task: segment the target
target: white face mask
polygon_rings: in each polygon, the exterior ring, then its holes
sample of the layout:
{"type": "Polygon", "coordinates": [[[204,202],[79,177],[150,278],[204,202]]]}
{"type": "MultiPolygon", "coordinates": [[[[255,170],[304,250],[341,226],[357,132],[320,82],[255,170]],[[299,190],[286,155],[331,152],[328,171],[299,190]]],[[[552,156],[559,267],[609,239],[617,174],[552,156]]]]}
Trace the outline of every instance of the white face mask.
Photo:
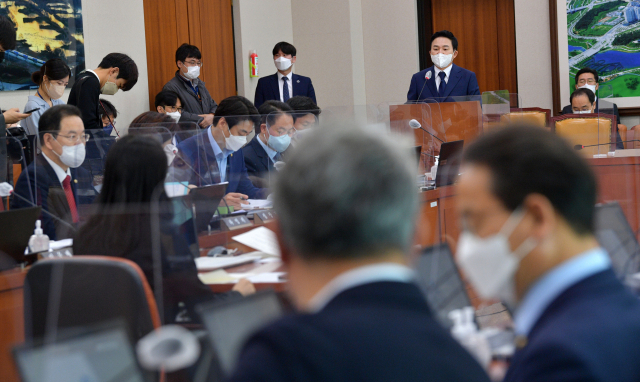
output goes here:
{"type": "Polygon", "coordinates": [[[586,84],[579,87],[580,88],[585,88],[591,90],[594,94],[594,95],[598,94],[596,92],[596,85],[594,85],[586,84]]]}
{"type": "Polygon", "coordinates": [[[54,151],[55,154],[59,156],[60,159],[63,163],[71,168],[78,168],[83,162],[85,158],[86,153],[84,144],[81,143],[76,145],[72,146],[61,145],[63,151],[62,155],[59,155],[54,151]]]}
{"type": "Polygon", "coordinates": [[[177,112],[167,112],[166,115],[170,116],[176,123],[180,121],[181,116],[180,112],[176,111],[177,112]]]}
{"type": "Polygon", "coordinates": [[[61,98],[63,95],[66,86],[57,84],[54,84],[50,83],[48,87],[45,83],[45,88],[47,92],[47,93],[52,100],[56,100],[61,98]]]}
{"type": "Polygon", "coordinates": [[[246,136],[235,136],[231,134],[229,129],[229,133],[230,135],[229,137],[225,137],[225,145],[227,149],[234,152],[237,151],[243,147],[247,142],[247,140],[246,136]]]}
{"type": "Polygon", "coordinates": [[[275,64],[278,70],[284,71],[289,69],[292,65],[291,59],[289,59],[285,57],[280,57],[275,60],[275,64]]]}
{"type": "Polygon", "coordinates": [[[188,79],[193,80],[199,77],[200,71],[200,67],[196,65],[196,66],[187,67],[187,73],[182,72],[183,76],[188,79]]]}
{"type": "Polygon", "coordinates": [[[171,143],[165,145],[163,149],[167,157],[168,162],[168,166],[170,166],[176,156],[177,151],[178,151],[176,146],[171,143]]]}
{"type": "Polygon", "coordinates": [[[590,110],[582,110],[580,111],[576,111],[573,113],[578,114],[589,114],[593,112],[590,110]]]}
{"type": "Polygon", "coordinates": [[[483,299],[498,299],[512,306],[516,303],[515,282],[514,277],[520,262],[527,254],[537,246],[537,242],[531,238],[526,239],[515,251],[511,252],[508,238],[524,216],[523,212],[517,208],[511,215],[500,231],[495,235],[483,238],[466,231],[462,233],[459,239],[456,257],[458,264],[478,294],[483,299]]]}
{"type": "Polygon", "coordinates": [[[450,54],[446,55],[442,53],[438,53],[437,55],[431,55],[431,59],[435,66],[439,68],[444,68],[448,67],[451,63],[453,59],[453,54],[450,54]]]}

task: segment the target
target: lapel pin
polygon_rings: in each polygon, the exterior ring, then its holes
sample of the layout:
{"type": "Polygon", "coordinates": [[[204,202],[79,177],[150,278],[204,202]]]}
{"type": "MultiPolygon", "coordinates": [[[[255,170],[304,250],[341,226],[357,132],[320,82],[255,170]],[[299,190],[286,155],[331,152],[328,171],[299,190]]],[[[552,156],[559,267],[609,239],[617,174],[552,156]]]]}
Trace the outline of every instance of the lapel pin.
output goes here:
{"type": "Polygon", "coordinates": [[[300,83],[300,80],[297,80],[297,83],[300,83]]]}
{"type": "Polygon", "coordinates": [[[76,179],[74,179],[74,183],[76,183],[77,185],[78,181],[77,179],[76,179]]]}

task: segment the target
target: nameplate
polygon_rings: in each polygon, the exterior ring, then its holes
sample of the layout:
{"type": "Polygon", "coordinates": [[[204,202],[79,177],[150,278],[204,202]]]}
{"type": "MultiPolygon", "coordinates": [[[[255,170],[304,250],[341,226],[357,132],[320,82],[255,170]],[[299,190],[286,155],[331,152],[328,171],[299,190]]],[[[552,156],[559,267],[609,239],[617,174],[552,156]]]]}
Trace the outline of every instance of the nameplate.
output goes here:
{"type": "Polygon", "coordinates": [[[221,221],[221,229],[224,231],[232,231],[238,229],[252,226],[253,224],[247,217],[246,215],[241,215],[239,216],[223,218],[221,221]]]}
{"type": "Polygon", "coordinates": [[[65,258],[68,258],[73,256],[73,249],[70,247],[66,247],[68,248],[64,248],[56,250],[52,250],[45,252],[38,253],[38,258],[41,259],[65,258]]]}
{"type": "Polygon", "coordinates": [[[268,211],[262,211],[254,213],[254,220],[255,224],[263,224],[274,221],[277,217],[277,215],[274,211],[270,210],[266,210],[268,211]]]}
{"type": "Polygon", "coordinates": [[[640,156],[640,149],[625,149],[623,150],[616,150],[615,153],[615,157],[636,157],[640,156]]]}

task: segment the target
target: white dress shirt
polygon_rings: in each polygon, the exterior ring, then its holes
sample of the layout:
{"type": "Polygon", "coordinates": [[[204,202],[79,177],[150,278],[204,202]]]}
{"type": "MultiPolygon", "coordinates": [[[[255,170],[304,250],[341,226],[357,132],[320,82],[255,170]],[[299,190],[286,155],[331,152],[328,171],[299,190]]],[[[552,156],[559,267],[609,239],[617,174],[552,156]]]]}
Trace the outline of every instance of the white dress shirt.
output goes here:
{"type": "Polygon", "coordinates": [[[44,152],[43,155],[44,157],[51,166],[55,172],[59,180],[61,185],[64,180],[67,176],[71,177],[70,169],[68,168],[65,173],[65,171],[57,164],[49,158],[48,157],[44,152]]]}
{"type": "Polygon", "coordinates": [[[452,63],[451,65],[443,70],[439,69],[438,67],[434,65],[434,68],[436,89],[439,90],[440,83],[441,79],[440,80],[439,73],[444,70],[445,76],[445,83],[449,84],[448,83],[453,64],[452,66],[452,63]]]}
{"type": "Polygon", "coordinates": [[[220,182],[227,182],[227,166],[228,156],[233,153],[233,152],[225,148],[220,148],[218,144],[213,137],[211,129],[213,128],[210,126],[207,132],[209,136],[210,144],[211,146],[217,161],[220,178],[220,182]]]}
{"type": "MultiPolygon", "coordinates": [[[[283,75],[279,72],[277,72],[280,98],[280,102],[284,102],[283,93],[284,80],[283,79],[284,75],[283,75]]],[[[287,85],[288,83],[289,96],[293,98],[292,79],[292,71],[286,76],[288,78],[287,85]]]]}
{"type": "Polygon", "coordinates": [[[345,272],[336,277],[327,284],[318,292],[314,296],[309,302],[307,310],[311,313],[316,313],[320,311],[332,300],[341,293],[349,289],[359,286],[376,282],[399,282],[410,283],[416,279],[415,272],[411,269],[405,266],[395,263],[379,263],[353,269],[345,272]]]}

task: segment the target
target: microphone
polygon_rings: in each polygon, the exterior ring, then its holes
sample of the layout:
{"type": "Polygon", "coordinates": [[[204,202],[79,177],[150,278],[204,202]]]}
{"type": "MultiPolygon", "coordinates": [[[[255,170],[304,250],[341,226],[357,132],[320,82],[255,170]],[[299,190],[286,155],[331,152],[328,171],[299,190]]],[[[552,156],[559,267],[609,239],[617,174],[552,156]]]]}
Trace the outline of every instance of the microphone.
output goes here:
{"type": "Polygon", "coordinates": [[[445,143],[445,141],[444,141],[435,135],[423,128],[419,122],[415,119],[413,119],[409,121],[409,126],[413,129],[420,129],[424,131],[433,137],[439,140],[440,142],[445,143]]]}
{"type": "MultiPolygon", "coordinates": [[[[574,146],[574,149],[577,150],[581,150],[584,148],[588,147],[592,147],[604,145],[611,145],[611,142],[607,143],[606,143],[591,145],[584,146],[579,144],[574,146]]],[[[628,140],[626,141],[618,141],[622,143],[635,142],[640,142],[640,140],[628,140]]]]}
{"type": "Polygon", "coordinates": [[[426,80],[416,101],[419,101],[420,99],[420,97],[428,80],[431,78],[432,74],[431,70],[430,70],[426,73],[425,77],[425,81],[426,80]]]}

